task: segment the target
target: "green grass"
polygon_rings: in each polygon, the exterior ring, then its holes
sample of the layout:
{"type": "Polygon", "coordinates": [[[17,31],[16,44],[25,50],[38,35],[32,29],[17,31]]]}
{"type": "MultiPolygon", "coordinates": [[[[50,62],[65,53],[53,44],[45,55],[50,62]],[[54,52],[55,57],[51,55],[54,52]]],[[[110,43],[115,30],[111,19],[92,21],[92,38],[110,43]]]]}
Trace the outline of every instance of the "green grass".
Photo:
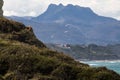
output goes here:
{"type": "Polygon", "coordinates": [[[24,24],[10,20],[9,20],[5,18],[0,18],[0,39],[15,40],[20,42],[27,43],[31,45],[35,45],[35,46],[39,47],[43,48],[41,47],[46,47],[42,42],[37,39],[33,32],[32,27],[29,31],[29,29],[27,29],[31,27],[26,27],[24,24]]]}
{"type": "Polygon", "coordinates": [[[0,73],[1,77],[5,79],[5,80],[9,79],[13,80],[17,78],[18,80],[20,76],[21,76],[23,80],[33,79],[48,80],[107,80],[107,78],[110,80],[119,80],[120,78],[120,76],[114,72],[109,70],[105,68],[92,68],[85,64],[80,63],[75,61],[70,57],[66,55],[62,54],[64,53],[59,53],[55,51],[50,50],[46,48],[40,48],[35,46],[31,46],[31,45],[19,42],[18,41],[0,40],[0,73]],[[19,73],[19,77],[18,75],[19,73]],[[111,77],[108,77],[109,76],[111,77]]]}

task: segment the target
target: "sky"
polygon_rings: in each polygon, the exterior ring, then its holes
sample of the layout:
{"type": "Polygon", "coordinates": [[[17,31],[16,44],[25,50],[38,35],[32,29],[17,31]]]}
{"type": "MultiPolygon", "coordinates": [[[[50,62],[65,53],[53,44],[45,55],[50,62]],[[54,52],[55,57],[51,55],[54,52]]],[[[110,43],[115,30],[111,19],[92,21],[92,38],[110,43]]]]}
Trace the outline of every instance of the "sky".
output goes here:
{"type": "Polygon", "coordinates": [[[47,8],[49,4],[53,3],[54,4],[58,4],[62,3],[64,5],[70,4],[77,5],[85,7],[89,7],[96,13],[102,16],[112,17],[117,19],[120,20],[120,0],[4,0],[4,6],[3,8],[5,17],[6,16],[37,16],[44,12],[47,8]]]}

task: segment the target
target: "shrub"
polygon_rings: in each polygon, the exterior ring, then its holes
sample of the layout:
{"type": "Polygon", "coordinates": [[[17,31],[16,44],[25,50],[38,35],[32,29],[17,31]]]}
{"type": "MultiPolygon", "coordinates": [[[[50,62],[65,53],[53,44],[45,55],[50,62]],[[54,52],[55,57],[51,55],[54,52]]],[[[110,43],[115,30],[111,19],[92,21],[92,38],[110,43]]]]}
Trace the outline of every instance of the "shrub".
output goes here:
{"type": "Polygon", "coordinates": [[[9,67],[9,63],[6,61],[8,60],[0,59],[0,75],[3,75],[8,71],[9,67]]]}
{"type": "Polygon", "coordinates": [[[56,77],[57,79],[58,80],[76,80],[77,79],[77,75],[79,72],[79,68],[75,67],[75,65],[71,65],[64,63],[65,64],[61,64],[57,69],[52,72],[52,75],[56,77]]]}
{"type": "Polygon", "coordinates": [[[103,71],[101,71],[99,72],[94,75],[93,74],[93,79],[98,80],[120,80],[120,78],[116,79],[117,76],[112,76],[114,75],[109,72],[103,71]]]}

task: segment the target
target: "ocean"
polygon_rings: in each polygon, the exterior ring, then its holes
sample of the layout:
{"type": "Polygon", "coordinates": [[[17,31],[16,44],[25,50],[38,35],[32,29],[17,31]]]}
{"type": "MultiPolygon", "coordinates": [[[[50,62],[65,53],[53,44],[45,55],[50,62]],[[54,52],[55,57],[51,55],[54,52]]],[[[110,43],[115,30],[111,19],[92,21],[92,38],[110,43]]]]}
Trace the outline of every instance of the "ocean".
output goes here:
{"type": "Polygon", "coordinates": [[[120,74],[120,60],[109,61],[107,60],[105,61],[80,61],[80,62],[88,64],[93,67],[99,67],[104,66],[108,68],[109,69],[113,70],[119,74],[120,74]]]}

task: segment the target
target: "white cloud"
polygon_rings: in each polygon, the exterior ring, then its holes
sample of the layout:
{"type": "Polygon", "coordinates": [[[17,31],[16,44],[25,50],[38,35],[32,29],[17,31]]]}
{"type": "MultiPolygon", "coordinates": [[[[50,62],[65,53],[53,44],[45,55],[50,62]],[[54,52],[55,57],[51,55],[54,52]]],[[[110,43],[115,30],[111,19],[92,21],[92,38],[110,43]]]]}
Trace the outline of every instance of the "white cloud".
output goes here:
{"type": "Polygon", "coordinates": [[[26,15],[30,16],[33,15],[34,16],[38,15],[38,12],[44,10],[43,8],[39,8],[43,5],[38,1],[40,0],[23,0],[25,1],[21,0],[4,0],[4,5],[3,9],[4,11],[4,15],[10,16],[11,15],[24,16],[28,16],[26,15]]]}
{"type": "Polygon", "coordinates": [[[83,6],[92,8],[92,10],[98,14],[106,16],[110,16],[115,18],[120,19],[120,13],[119,15],[120,9],[120,0],[4,0],[4,8],[3,6],[4,11],[4,15],[11,16],[9,15],[24,16],[36,16],[42,13],[46,10],[48,5],[51,3],[60,4],[58,3],[63,3],[64,5],[71,4],[83,6]]]}

